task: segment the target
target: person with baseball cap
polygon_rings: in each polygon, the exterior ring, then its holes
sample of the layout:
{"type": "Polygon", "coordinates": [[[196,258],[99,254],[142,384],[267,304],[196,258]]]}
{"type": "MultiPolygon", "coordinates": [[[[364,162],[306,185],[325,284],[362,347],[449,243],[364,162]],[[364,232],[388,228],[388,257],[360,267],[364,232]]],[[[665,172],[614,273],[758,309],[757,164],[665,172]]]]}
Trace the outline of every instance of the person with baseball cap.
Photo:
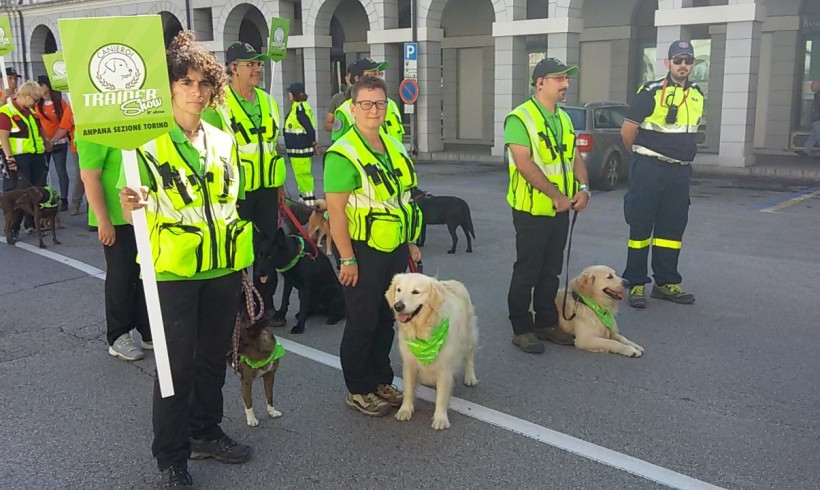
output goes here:
{"type": "Polygon", "coordinates": [[[695,301],[694,295],[682,289],[678,263],[684,231],[687,225],[690,200],[689,191],[692,168],[691,164],[697,152],[697,133],[704,113],[704,95],[700,88],[689,80],[695,61],[694,50],[690,41],[678,40],[670,45],[664,64],[668,71],[665,77],[643,84],[633,100],[621,129],[621,136],[626,147],[633,150],[628,190],[624,198],[624,215],[629,228],[627,263],[623,276],[630,284],[628,304],[636,308],[646,308],[645,286],[652,281],[648,276],[647,263],[651,244],[654,281],[651,297],[688,305],[695,301]]]}
{"type": "Polygon", "coordinates": [[[290,111],[286,117],[283,131],[287,153],[289,157],[301,198],[305,204],[311,206],[315,205],[314,182],[311,170],[313,155],[319,151],[315,128],[316,122],[312,109],[307,101],[308,96],[305,92],[305,85],[300,82],[295,82],[288,87],[288,97],[292,104],[290,111]]]}
{"type": "Polygon", "coordinates": [[[569,210],[580,212],[586,208],[590,195],[587,170],[580,153],[575,151],[575,134],[571,118],[557,103],[564,99],[570,83],[570,77],[579,74],[579,67],[566,65],[556,58],[545,58],[534,67],[532,81],[535,91],[533,97],[517,107],[507,116],[504,126],[506,151],[510,176],[507,200],[512,209],[513,224],[516,231],[516,256],[508,297],[509,316],[514,333],[512,342],[526,353],[543,353],[545,339],[560,345],[573,345],[574,338],[561,330],[558,325],[558,313],[555,303],[569,226],[569,210]],[[530,311],[531,302],[534,314],[530,311]]]}
{"type": "Polygon", "coordinates": [[[0,99],[4,103],[8,102],[15,97],[18,85],[19,79],[18,74],[13,66],[8,66],[5,71],[6,79],[8,84],[8,88],[4,90],[0,90],[0,99]]]}
{"type": "MultiPolygon", "coordinates": [[[[334,143],[351,128],[354,124],[352,106],[353,102],[350,97],[335,110],[331,139],[334,143]]],[[[353,84],[365,75],[376,76],[383,79],[384,70],[389,66],[389,62],[377,62],[369,58],[363,58],[354,62],[349,68],[350,80],[353,84]]],[[[388,97],[388,105],[383,128],[386,133],[401,142],[405,131],[403,126],[401,114],[397,103],[388,97]]]]}
{"type": "Polygon", "coordinates": [[[349,64],[344,78],[345,82],[345,87],[338,92],[334,94],[331,98],[324,123],[324,130],[328,132],[333,132],[333,125],[335,118],[335,112],[337,108],[350,98],[350,91],[355,81],[351,80],[351,73],[354,69],[354,63],[349,64]]]}
{"type": "MultiPolygon", "coordinates": [[[[276,146],[281,127],[279,107],[276,101],[264,91],[258,88],[264,63],[268,58],[248,43],[236,42],[227,49],[225,59],[230,82],[225,88],[225,104],[219,108],[226,131],[233,134],[237,141],[244,180],[245,199],[239,202],[240,218],[252,221],[259,235],[257,243],[265,243],[264,237],[273,238],[278,226],[279,207],[285,198],[284,189],[286,170],[284,158],[278,155],[276,146]]],[[[273,297],[277,284],[277,274],[271,274],[266,278],[254,277],[254,285],[263,296],[265,307],[265,318],[270,326],[284,326],[284,320],[276,318],[273,297]]]]}

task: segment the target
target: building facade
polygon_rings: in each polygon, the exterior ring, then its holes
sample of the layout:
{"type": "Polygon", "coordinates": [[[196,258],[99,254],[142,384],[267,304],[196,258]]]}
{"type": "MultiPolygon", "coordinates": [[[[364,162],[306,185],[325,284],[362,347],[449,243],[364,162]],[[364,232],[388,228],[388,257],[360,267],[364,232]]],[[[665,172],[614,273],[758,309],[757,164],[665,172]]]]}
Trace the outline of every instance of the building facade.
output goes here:
{"type": "Polygon", "coordinates": [[[12,21],[15,51],[5,59],[28,79],[44,73],[42,54],[60,50],[58,18],[160,14],[167,40],[184,27],[190,27],[219,58],[230,44],[240,39],[264,50],[271,17],[286,17],[292,21],[288,57],[266,72],[266,80],[285,101],[284,88],[294,81],[304,81],[316,114],[324,115],[331,96],[342,85],[346,64],[363,55],[391,62],[385,76],[394,99],[403,75],[403,42],[419,42],[418,71],[420,94],[412,122],[416,147],[422,155],[468,147],[497,157],[503,154],[503,120],[509,111],[530,95],[531,68],[545,56],[556,57],[582,68],[567,97],[568,104],[605,100],[630,101],[642,81],[663,76],[666,48],[675,39],[692,40],[697,58],[692,77],[703,87],[707,99],[700,162],[726,166],[750,166],[759,155],[787,153],[802,145],[809,128],[810,80],[820,80],[820,0],[228,0],[224,2],[213,0],[57,0],[33,2],[19,0],[22,4],[5,7],[12,21]]]}

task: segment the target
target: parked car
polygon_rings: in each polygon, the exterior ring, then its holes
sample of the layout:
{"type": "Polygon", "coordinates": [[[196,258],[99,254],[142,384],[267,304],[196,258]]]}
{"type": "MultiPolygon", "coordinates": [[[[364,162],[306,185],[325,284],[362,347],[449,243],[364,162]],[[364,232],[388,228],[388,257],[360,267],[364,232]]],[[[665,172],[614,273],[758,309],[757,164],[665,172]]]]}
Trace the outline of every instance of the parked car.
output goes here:
{"type": "Polygon", "coordinates": [[[580,106],[567,106],[563,108],[568,114],[573,122],[576,136],[576,150],[580,152],[586,163],[592,185],[603,190],[612,190],[617,186],[620,180],[628,175],[628,165],[630,154],[625,147],[620,136],[620,129],[628,110],[628,105],[620,102],[590,102],[580,106]]]}

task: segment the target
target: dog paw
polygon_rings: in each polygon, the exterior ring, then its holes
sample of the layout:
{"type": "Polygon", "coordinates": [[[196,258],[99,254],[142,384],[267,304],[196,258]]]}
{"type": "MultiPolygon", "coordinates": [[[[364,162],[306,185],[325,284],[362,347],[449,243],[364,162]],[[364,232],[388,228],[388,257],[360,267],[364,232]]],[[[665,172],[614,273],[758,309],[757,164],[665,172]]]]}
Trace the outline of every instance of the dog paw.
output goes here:
{"type": "Polygon", "coordinates": [[[637,344],[633,344],[633,347],[640,351],[641,353],[645,352],[645,349],[641,346],[637,344]]]}
{"type": "Polygon", "coordinates": [[[473,387],[477,385],[478,381],[475,375],[465,375],[464,380],[464,385],[468,386],[469,387],[473,387]]]}
{"type": "Polygon", "coordinates": [[[447,254],[455,254],[455,250],[449,250],[448,249],[447,254]]]}
{"type": "Polygon", "coordinates": [[[399,421],[407,421],[411,419],[414,411],[414,407],[402,407],[396,412],[395,419],[399,421]]]}
{"type": "Polygon", "coordinates": [[[246,417],[247,425],[251,427],[256,427],[260,424],[258,420],[252,412],[250,413],[246,413],[246,417]]]}
{"type": "Polygon", "coordinates": [[[40,243],[39,246],[40,249],[45,249],[47,248],[45,244],[44,243],[40,243]]]}
{"type": "Polygon", "coordinates": [[[445,414],[444,416],[433,416],[432,428],[435,430],[445,430],[450,428],[450,423],[448,418],[445,414]]]}
{"type": "Polygon", "coordinates": [[[298,325],[298,324],[293,327],[290,331],[291,334],[300,334],[304,333],[305,329],[304,325],[298,325]]]}
{"type": "Polygon", "coordinates": [[[274,408],[273,406],[267,406],[267,411],[270,417],[273,418],[278,418],[282,416],[282,413],[274,408]]]}
{"type": "Polygon", "coordinates": [[[627,346],[626,353],[624,354],[628,357],[637,358],[637,357],[641,357],[643,352],[642,351],[630,346],[627,346]]]}

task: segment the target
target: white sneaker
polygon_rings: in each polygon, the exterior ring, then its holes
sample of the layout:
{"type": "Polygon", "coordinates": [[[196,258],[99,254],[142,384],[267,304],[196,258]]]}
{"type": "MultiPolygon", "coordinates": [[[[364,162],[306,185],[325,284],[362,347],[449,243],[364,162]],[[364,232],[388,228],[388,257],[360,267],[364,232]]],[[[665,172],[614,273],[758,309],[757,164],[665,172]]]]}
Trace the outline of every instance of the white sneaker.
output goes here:
{"type": "Polygon", "coordinates": [[[145,356],[143,350],[139,347],[136,344],[131,337],[130,333],[126,333],[117,338],[113,345],[110,346],[108,351],[110,355],[128,361],[135,361],[143,359],[145,356]]]}

